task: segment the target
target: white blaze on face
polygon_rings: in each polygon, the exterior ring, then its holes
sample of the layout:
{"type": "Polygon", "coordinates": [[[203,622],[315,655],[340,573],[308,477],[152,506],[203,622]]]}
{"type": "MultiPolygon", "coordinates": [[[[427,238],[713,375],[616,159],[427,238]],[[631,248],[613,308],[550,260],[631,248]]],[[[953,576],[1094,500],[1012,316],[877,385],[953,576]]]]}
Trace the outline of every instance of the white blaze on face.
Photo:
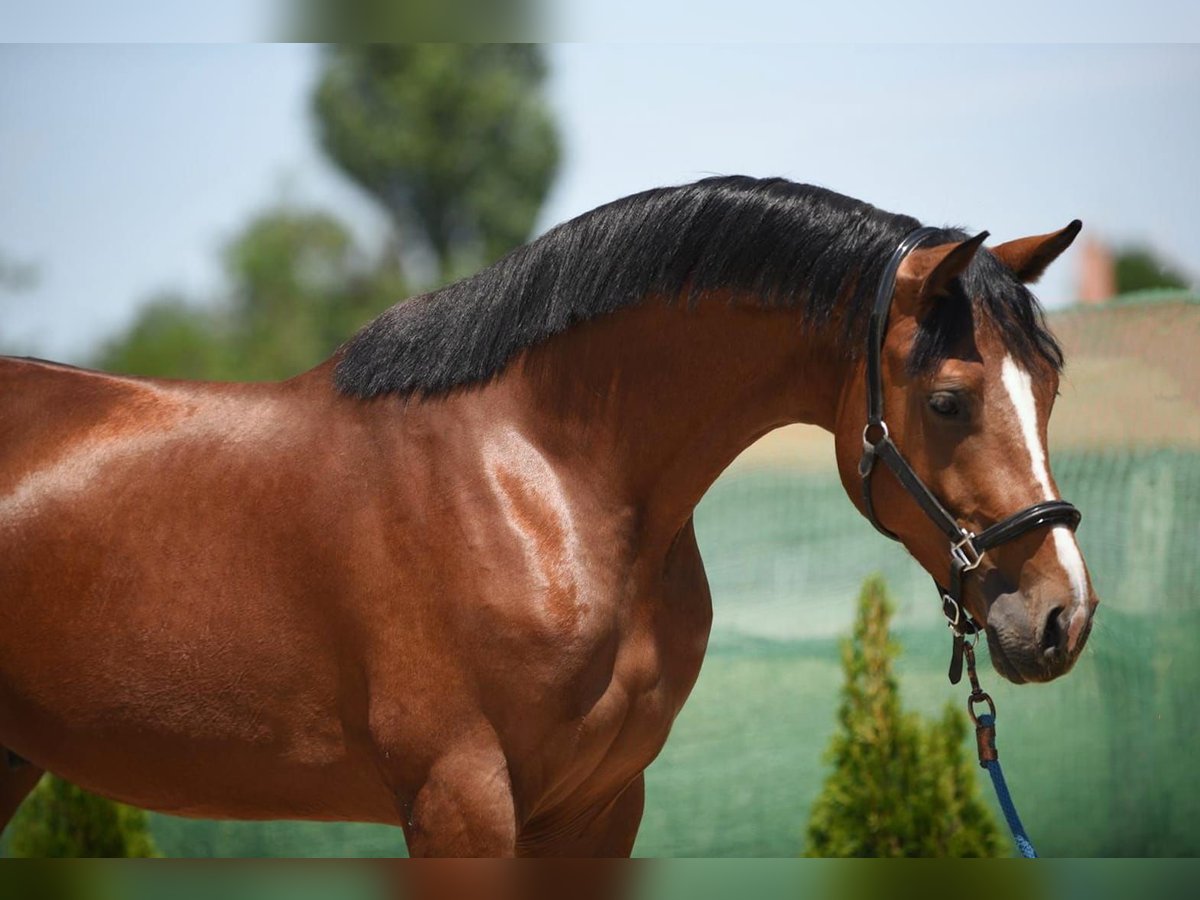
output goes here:
{"type": "MultiPolygon", "coordinates": [[[[1046,454],[1039,435],[1037,411],[1030,374],[1019,367],[1009,355],[1002,362],[1002,382],[1014,407],[1031,461],[1033,475],[1042,489],[1046,500],[1058,499],[1050,485],[1046,454]]],[[[1052,528],[1052,535],[1060,564],[1069,577],[1077,612],[1085,608],[1088,595],[1086,573],[1082,557],[1074,534],[1068,527],[1060,525],[1052,528]]]]}

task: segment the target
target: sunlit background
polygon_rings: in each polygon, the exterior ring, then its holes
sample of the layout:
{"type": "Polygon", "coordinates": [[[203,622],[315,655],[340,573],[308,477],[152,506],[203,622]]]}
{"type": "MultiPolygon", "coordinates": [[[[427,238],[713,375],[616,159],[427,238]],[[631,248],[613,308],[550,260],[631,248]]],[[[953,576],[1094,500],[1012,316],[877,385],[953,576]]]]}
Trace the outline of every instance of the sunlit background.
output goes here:
{"type": "MultiPolygon", "coordinates": [[[[1200,613],[1200,577],[1193,543],[1200,505],[1200,303],[1195,292],[1200,266],[1196,148],[1200,146],[1200,50],[1193,46],[842,46],[553,44],[533,53],[545,68],[517,86],[552,131],[539,165],[548,189],[520,197],[529,219],[517,241],[601,203],[641,189],[721,173],[782,176],[823,185],[927,222],[990,230],[995,241],[1049,231],[1081,217],[1085,234],[1037,287],[1068,350],[1067,378],[1052,431],[1055,470],[1065,494],[1085,511],[1081,542],[1104,604],[1091,647],[1073,675],[1046,687],[1014,689],[988,675],[1006,719],[1001,747],[1030,829],[1050,855],[1195,855],[1200,796],[1186,753],[1200,671],[1193,654],[1200,613]]],[[[444,253],[365,183],[314,100],[339,51],[315,45],[0,46],[0,350],[143,374],[241,378],[282,377],[317,363],[374,312],[496,256],[475,238],[444,253]]],[[[888,578],[903,654],[896,665],[906,706],[930,714],[963,696],[944,682],[947,642],[927,577],[858,517],[837,483],[827,438],[798,427],[769,436],[719,481],[696,515],[717,606],[712,647],[696,691],[648,780],[647,814],[636,852],[646,855],[793,855],[804,852],[807,815],[822,787],[841,680],[837,640],[848,634],[859,584],[875,570],[888,578]]],[[[153,815],[150,830],[166,855],[392,855],[403,848],[399,831],[375,826],[198,822],[153,815]]],[[[219,40],[273,28],[268,8],[212,3],[205,37],[219,40]]],[[[49,26],[31,9],[6,24],[32,39],[49,26]]],[[[500,166],[500,148],[478,147],[480,158],[500,166]]],[[[446,88],[424,68],[422,91],[446,88]]]]}
{"type": "MultiPolygon", "coordinates": [[[[548,47],[546,94],[564,145],[561,169],[538,216],[538,230],[635,190],[721,173],[779,175],[822,185],[932,223],[988,228],[997,240],[1052,230],[1081,217],[1086,237],[1118,245],[1145,244],[1194,277],[1200,242],[1194,157],[1200,141],[1196,86],[1200,81],[1200,55],[1191,47],[990,47],[604,46],[570,45],[548,47]]],[[[70,361],[85,361],[99,341],[127,327],[145,300],[164,290],[209,299],[222,289],[219,250],[254,213],[281,203],[333,212],[372,250],[383,240],[387,222],[380,209],[323,156],[314,135],[310,98],[321,68],[321,48],[297,45],[8,47],[0,51],[0,250],[8,264],[32,269],[24,291],[2,298],[4,343],[70,361]]],[[[1078,247],[1049,271],[1039,293],[1051,307],[1073,301],[1080,275],[1078,247]]]]}

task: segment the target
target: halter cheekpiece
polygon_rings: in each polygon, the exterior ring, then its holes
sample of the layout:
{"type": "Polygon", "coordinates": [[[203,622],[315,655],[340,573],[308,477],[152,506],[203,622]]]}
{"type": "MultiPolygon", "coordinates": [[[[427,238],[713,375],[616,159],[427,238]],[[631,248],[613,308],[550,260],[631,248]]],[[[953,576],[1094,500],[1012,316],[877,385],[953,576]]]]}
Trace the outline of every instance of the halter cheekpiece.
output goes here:
{"type": "Polygon", "coordinates": [[[978,567],[987,551],[1035,529],[1063,525],[1075,530],[1082,516],[1072,503],[1061,500],[1045,501],[1025,508],[975,534],[962,526],[918,476],[891,438],[883,413],[882,351],[898,271],[905,257],[939,230],[926,226],[913,230],[902,239],[887,262],[879,283],[869,322],[867,366],[867,421],[863,431],[863,452],[859,465],[864,505],[867,516],[879,532],[894,540],[900,539],[878,521],[872,498],[871,479],[876,461],[881,459],[930,519],[947,536],[950,565],[949,585],[944,587],[934,579],[953,637],[953,649],[949,673],[950,681],[956,684],[961,680],[965,638],[981,631],[962,603],[963,576],[978,567]]]}

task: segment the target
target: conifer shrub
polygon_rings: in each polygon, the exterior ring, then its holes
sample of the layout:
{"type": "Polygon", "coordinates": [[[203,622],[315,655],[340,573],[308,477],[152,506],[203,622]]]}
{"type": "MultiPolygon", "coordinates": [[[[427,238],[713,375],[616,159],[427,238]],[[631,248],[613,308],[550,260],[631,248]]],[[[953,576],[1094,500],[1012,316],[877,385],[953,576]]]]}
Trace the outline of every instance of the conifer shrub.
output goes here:
{"type": "Polygon", "coordinates": [[[46,775],[22,805],[13,821],[9,848],[11,856],[30,858],[97,858],[104,857],[145,858],[161,856],[150,833],[145,812],[95,795],[53,775],[46,775]]]}
{"type": "Polygon", "coordinates": [[[811,812],[806,855],[822,857],[971,857],[999,855],[1000,837],[994,818],[980,797],[976,764],[962,749],[969,728],[964,713],[949,704],[940,718],[930,721],[903,709],[892,664],[900,650],[888,631],[893,609],[881,577],[867,580],[860,595],[852,639],[842,645],[842,659],[845,678],[838,714],[838,726],[827,753],[833,767],[811,812]]]}

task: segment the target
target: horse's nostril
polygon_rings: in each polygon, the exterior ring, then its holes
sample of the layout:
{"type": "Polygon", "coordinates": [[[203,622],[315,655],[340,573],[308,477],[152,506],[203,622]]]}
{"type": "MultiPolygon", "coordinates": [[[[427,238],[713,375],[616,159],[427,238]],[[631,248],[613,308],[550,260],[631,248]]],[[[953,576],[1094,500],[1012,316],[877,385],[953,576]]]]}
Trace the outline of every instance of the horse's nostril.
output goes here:
{"type": "Polygon", "coordinates": [[[1046,656],[1053,656],[1061,650],[1066,636],[1063,619],[1064,608],[1059,606],[1053,608],[1048,615],[1045,624],[1042,635],[1041,647],[1046,656]]]}

